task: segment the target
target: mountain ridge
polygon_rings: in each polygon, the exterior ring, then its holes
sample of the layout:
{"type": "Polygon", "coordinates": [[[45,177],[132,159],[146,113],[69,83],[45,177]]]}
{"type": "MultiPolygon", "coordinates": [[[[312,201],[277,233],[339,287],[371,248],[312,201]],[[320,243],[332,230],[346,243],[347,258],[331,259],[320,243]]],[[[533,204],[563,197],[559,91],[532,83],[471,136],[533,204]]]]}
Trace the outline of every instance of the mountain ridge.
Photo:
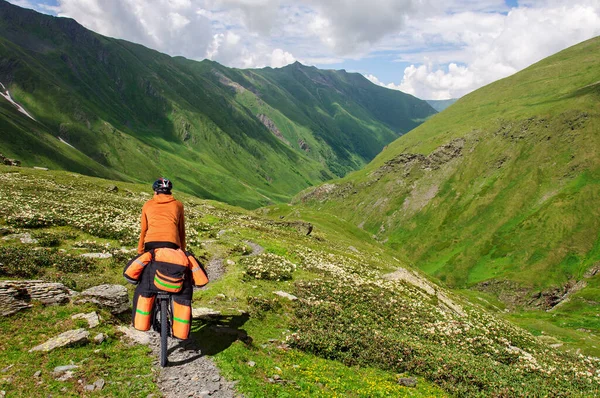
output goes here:
{"type": "MultiPolygon", "coordinates": [[[[0,79],[16,100],[33,114],[41,123],[37,128],[16,127],[14,121],[5,120],[0,149],[10,156],[21,159],[26,166],[78,164],[76,170],[103,177],[111,169],[111,178],[151,181],[161,174],[167,174],[187,190],[203,197],[218,199],[249,207],[285,201],[301,189],[361,167],[376,155],[382,147],[436,112],[420,100],[398,94],[387,94],[417,106],[402,125],[393,116],[381,121],[381,115],[358,103],[347,86],[351,83],[330,72],[315,72],[305,66],[281,70],[235,70],[207,60],[199,62],[166,55],[137,44],[96,34],[86,29],[73,20],[43,15],[0,1],[0,79]],[[48,135],[63,139],[96,163],[92,168],[69,150],[52,147],[42,155],[24,149],[22,142],[48,141],[48,135]],[[306,74],[316,77],[325,76],[335,85],[334,90],[306,78],[306,74]],[[290,145],[284,142],[260,120],[259,115],[266,116],[290,145]],[[237,91],[228,80],[242,88],[237,91]],[[361,114],[361,119],[353,118],[352,114],[361,114]]],[[[13,118],[13,114],[3,114],[4,118],[13,118]]],[[[365,90],[378,90],[374,85],[365,90]]]]}

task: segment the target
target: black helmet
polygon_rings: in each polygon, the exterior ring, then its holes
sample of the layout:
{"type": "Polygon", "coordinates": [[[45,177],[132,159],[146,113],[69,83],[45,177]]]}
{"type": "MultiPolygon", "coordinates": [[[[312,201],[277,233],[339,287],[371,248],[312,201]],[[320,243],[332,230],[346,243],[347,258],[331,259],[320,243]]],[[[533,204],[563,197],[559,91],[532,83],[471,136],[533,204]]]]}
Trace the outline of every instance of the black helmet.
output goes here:
{"type": "Polygon", "coordinates": [[[162,177],[161,177],[153,183],[153,189],[156,193],[163,194],[170,194],[172,189],[173,185],[169,179],[162,177]]]}

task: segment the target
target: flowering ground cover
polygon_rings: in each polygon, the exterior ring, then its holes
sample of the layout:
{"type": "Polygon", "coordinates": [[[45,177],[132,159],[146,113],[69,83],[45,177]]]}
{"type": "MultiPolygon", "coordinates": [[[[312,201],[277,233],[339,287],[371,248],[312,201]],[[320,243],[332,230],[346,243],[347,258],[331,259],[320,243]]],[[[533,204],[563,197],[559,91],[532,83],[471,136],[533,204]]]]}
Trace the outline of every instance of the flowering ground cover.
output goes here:
{"type": "MultiPolygon", "coordinates": [[[[195,305],[217,309],[232,324],[245,313],[244,323],[220,333],[207,320],[195,320],[192,326],[193,338],[204,343],[205,354],[213,357],[227,378],[239,381],[236,388],[247,397],[280,396],[352,396],[356,397],[393,396],[592,396],[600,394],[600,362],[597,358],[558,351],[536,336],[418,274],[394,257],[393,253],[361,232],[328,215],[320,218],[294,210],[286,212],[285,219],[306,219],[315,225],[311,235],[305,235],[280,219],[278,209],[270,208],[252,212],[183,195],[175,195],[184,201],[190,248],[202,259],[223,262],[226,274],[194,294],[195,305]],[[409,388],[397,382],[403,378],[414,378],[418,386],[409,388]],[[263,254],[252,256],[250,242],[265,249],[263,254]],[[284,291],[298,297],[295,301],[276,295],[274,291],[284,291]]],[[[9,259],[25,252],[33,259],[28,269],[36,278],[66,281],[76,290],[106,282],[124,284],[121,275],[123,263],[136,242],[141,205],[149,198],[148,187],[117,182],[118,192],[106,191],[114,182],[64,173],[0,167],[0,229],[5,236],[25,233],[49,239],[51,247],[42,248],[41,242],[27,244],[12,240],[0,240],[0,256],[9,259]],[[82,252],[111,252],[111,259],[97,259],[77,265],[82,252]]],[[[38,356],[26,352],[32,343],[72,327],[69,314],[81,309],[71,305],[66,307],[36,308],[0,320],[0,370],[12,366],[0,378],[0,388],[15,396],[34,396],[60,392],[64,395],[77,395],[80,388],[76,381],[59,382],[46,375],[35,390],[25,388],[37,368],[49,370],[71,356],[75,364],[86,364],[88,370],[107,366],[107,394],[118,390],[129,396],[145,396],[155,390],[156,368],[146,349],[131,351],[120,343],[112,326],[130,321],[104,314],[106,334],[110,337],[103,345],[60,350],[38,356]],[[136,376],[136,381],[128,385],[122,375],[136,376]],[[51,318],[56,322],[50,326],[44,326],[51,318]]],[[[1,278],[25,277],[12,271],[15,263],[0,259],[1,278]]],[[[76,375],[87,380],[98,376],[82,370],[76,375]]]]}

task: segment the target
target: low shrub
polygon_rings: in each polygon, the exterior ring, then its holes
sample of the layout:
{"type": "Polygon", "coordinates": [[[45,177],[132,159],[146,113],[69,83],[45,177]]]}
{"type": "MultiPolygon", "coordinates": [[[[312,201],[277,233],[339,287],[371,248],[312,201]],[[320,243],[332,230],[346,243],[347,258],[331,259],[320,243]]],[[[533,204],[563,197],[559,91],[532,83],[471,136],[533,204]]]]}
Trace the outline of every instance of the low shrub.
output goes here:
{"type": "Polygon", "coordinates": [[[274,299],[269,299],[264,297],[256,296],[248,296],[247,300],[250,311],[251,314],[255,317],[261,318],[264,317],[265,313],[270,311],[274,311],[282,307],[279,301],[274,299]]]}
{"type": "Polygon", "coordinates": [[[92,271],[96,269],[96,263],[93,259],[79,256],[75,256],[70,254],[65,254],[61,256],[57,256],[55,266],[58,271],[69,273],[75,273],[88,272],[92,271]]]}
{"type": "Polygon", "coordinates": [[[28,278],[37,275],[45,268],[52,266],[56,254],[56,250],[44,249],[35,250],[31,248],[23,246],[6,246],[0,248],[0,275],[12,277],[19,277],[28,278]]]}
{"type": "Polygon", "coordinates": [[[10,246],[0,247],[0,275],[3,276],[23,278],[28,278],[40,275],[46,268],[55,267],[58,271],[70,273],[77,272],[86,272],[93,271],[96,267],[96,262],[92,259],[75,256],[59,252],[55,249],[35,249],[20,245],[15,246],[10,246]]]}
{"type": "Polygon", "coordinates": [[[270,253],[262,253],[261,255],[243,258],[240,262],[245,268],[245,279],[258,279],[278,281],[286,280],[290,280],[297,266],[283,257],[270,253]]]}

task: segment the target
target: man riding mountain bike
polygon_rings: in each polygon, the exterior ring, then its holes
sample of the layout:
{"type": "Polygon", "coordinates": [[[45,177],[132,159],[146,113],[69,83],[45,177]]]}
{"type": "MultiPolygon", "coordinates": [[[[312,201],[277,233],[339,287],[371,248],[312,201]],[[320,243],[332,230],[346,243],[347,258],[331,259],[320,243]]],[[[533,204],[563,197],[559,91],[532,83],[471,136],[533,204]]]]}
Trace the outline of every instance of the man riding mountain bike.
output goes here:
{"type": "Polygon", "coordinates": [[[123,275],[128,281],[137,285],[133,301],[133,325],[137,330],[148,331],[153,323],[154,301],[158,293],[170,293],[172,298],[170,309],[172,316],[171,336],[181,339],[188,339],[191,323],[191,303],[193,292],[193,286],[203,286],[209,281],[203,268],[190,252],[185,252],[185,225],[183,204],[172,196],[173,183],[165,178],[161,178],[153,183],[154,197],[145,203],[142,209],[141,230],[138,248],[138,255],[126,265],[123,275]]]}

